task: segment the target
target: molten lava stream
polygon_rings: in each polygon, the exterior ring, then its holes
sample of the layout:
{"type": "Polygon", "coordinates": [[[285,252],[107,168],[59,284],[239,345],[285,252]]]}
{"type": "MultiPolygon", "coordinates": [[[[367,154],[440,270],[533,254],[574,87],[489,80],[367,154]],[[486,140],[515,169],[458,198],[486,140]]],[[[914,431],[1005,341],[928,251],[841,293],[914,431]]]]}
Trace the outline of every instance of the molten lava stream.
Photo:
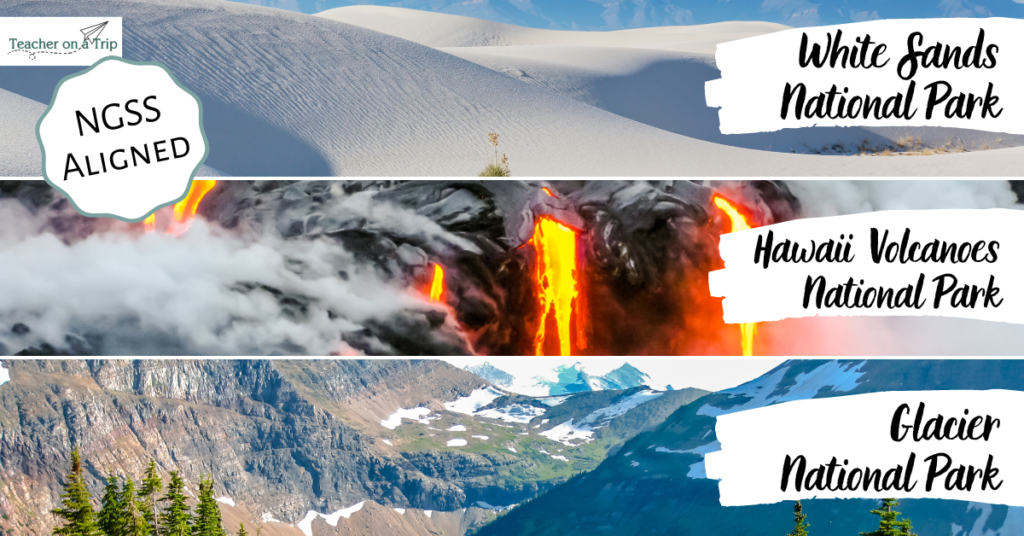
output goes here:
{"type": "MultiPolygon", "coordinates": [[[[722,197],[716,195],[713,199],[714,204],[726,214],[731,224],[730,232],[734,232],[751,229],[750,225],[745,218],[734,205],[722,197]]],[[[744,323],[740,325],[742,351],[744,356],[753,356],[753,341],[756,330],[757,323],[744,323]]]]}
{"type": "Polygon", "coordinates": [[[186,198],[173,206],[173,221],[167,232],[175,236],[179,236],[188,230],[202,200],[205,196],[216,184],[216,180],[193,180],[192,184],[186,198]]]}
{"type": "MultiPolygon", "coordinates": [[[[179,236],[187,231],[195,217],[200,204],[205,196],[216,184],[216,180],[198,180],[193,180],[188,193],[184,199],[174,205],[171,210],[172,219],[166,230],[167,234],[179,236]]],[[[157,225],[157,213],[153,212],[143,222],[143,229],[148,233],[156,231],[157,225]]]]}
{"type": "Polygon", "coordinates": [[[434,263],[433,277],[429,291],[429,301],[432,303],[438,303],[441,301],[444,291],[444,268],[439,264],[434,263]]]}
{"type": "Polygon", "coordinates": [[[534,343],[536,355],[543,356],[547,333],[548,315],[553,313],[557,330],[559,353],[563,356],[572,356],[572,320],[576,325],[576,346],[580,349],[586,348],[584,321],[580,309],[578,274],[577,232],[547,215],[536,219],[534,234],[529,243],[534,246],[536,253],[536,263],[535,282],[539,296],[541,316],[534,343]]]}

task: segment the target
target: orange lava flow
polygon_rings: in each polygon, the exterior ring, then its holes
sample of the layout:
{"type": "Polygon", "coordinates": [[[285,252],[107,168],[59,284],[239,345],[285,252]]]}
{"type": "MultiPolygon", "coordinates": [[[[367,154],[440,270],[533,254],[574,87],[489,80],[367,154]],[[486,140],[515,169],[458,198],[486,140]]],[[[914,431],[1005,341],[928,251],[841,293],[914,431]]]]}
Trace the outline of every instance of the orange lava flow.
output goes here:
{"type": "MultiPolygon", "coordinates": [[[[193,180],[188,193],[184,199],[176,204],[170,209],[171,219],[165,230],[166,234],[171,234],[175,236],[179,236],[188,230],[204,197],[211,191],[216,184],[217,180],[193,180]]],[[[157,211],[147,217],[142,223],[146,233],[156,232],[157,226],[157,211]]],[[[164,213],[163,208],[159,212],[164,213]]]]}
{"type": "Polygon", "coordinates": [[[429,294],[429,299],[431,303],[438,303],[441,301],[444,290],[444,268],[439,264],[434,263],[434,272],[429,294]]]}
{"type": "MultiPolygon", "coordinates": [[[[716,195],[713,199],[714,204],[725,213],[731,223],[731,228],[729,232],[734,232],[751,229],[751,227],[745,218],[734,205],[722,197],[716,195]]],[[[753,356],[753,341],[756,330],[757,323],[744,323],[740,325],[742,350],[744,356],[753,356]]]]}
{"type": "Polygon", "coordinates": [[[217,180],[193,180],[189,191],[185,199],[173,206],[173,222],[167,233],[179,236],[187,231],[195,215],[202,200],[205,196],[216,184],[217,180]]]}
{"type": "Polygon", "coordinates": [[[544,355],[544,346],[548,335],[546,325],[549,314],[553,313],[555,317],[560,355],[571,356],[571,333],[573,314],[575,312],[578,349],[586,347],[583,325],[583,318],[579,311],[579,293],[577,257],[577,231],[548,216],[542,216],[536,220],[534,234],[530,241],[537,253],[535,280],[538,290],[541,314],[541,320],[534,340],[536,355],[540,356],[544,355]]]}

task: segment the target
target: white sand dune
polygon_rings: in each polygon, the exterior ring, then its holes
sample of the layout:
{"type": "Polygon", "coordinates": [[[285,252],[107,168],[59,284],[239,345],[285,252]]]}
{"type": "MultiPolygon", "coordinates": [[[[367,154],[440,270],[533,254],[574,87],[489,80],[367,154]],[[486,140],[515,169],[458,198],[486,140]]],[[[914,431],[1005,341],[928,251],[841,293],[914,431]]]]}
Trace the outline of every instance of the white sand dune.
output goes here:
{"type": "Polygon", "coordinates": [[[1024,146],[1024,136],[959,129],[926,127],[818,128],[789,129],[778,132],[726,136],[720,133],[717,109],[706,107],[704,95],[705,82],[721,77],[713,59],[716,44],[786,29],[784,25],[756,22],[736,22],[604,32],[580,32],[539,30],[451,15],[399,8],[372,6],[351,6],[324,11],[320,16],[373,29],[436,48],[520,80],[637,121],[692,138],[739,147],[782,152],[840,154],[859,152],[864,148],[871,152],[909,140],[924,147],[975,150],[1024,146]]]}
{"type": "Polygon", "coordinates": [[[0,158],[0,168],[5,176],[38,176],[40,172],[41,153],[35,134],[35,124],[47,106],[40,103],[0,89],[0,127],[0,144],[3,148],[0,158]]]}
{"type": "MultiPolygon", "coordinates": [[[[475,175],[491,154],[485,134],[498,131],[516,176],[680,176],[969,175],[1011,176],[1018,173],[1023,152],[1012,149],[933,157],[842,157],[795,155],[743,149],[711,143],[638,122],[545,87],[517,79],[435,49],[372,30],[309,15],[215,0],[2,0],[0,8],[7,16],[97,16],[115,13],[123,17],[126,59],[161,61],[202,98],[211,151],[207,164],[228,174],[240,176],[419,175],[475,175]]],[[[58,80],[76,68],[0,68],[0,88],[47,103],[58,80]]],[[[23,138],[31,134],[32,113],[20,112],[14,97],[0,99],[4,117],[12,115],[23,138]]],[[[5,153],[0,161],[0,175],[24,175],[24,168],[5,153]]],[[[629,34],[672,35],[672,30],[636,30],[629,34]]]]}
{"type": "Polygon", "coordinates": [[[523,81],[639,122],[689,137],[732,146],[763,150],[805,154],[844,154],[878,151],[891,145],[902,151],[897,145],[911,139],[914,147],[946,148],[950,150],[976,150],[1002,148],[1024,145],[1024,136],[963,129],[927,127],[815,127],[737,135],[722,135],[719,128],[718,110],[706,106],[704,93],[705,81],[721,78],[712,56],[673,51],[595,46],[544,46],[485,47],[454,47],[441,50],[523,81]]]}

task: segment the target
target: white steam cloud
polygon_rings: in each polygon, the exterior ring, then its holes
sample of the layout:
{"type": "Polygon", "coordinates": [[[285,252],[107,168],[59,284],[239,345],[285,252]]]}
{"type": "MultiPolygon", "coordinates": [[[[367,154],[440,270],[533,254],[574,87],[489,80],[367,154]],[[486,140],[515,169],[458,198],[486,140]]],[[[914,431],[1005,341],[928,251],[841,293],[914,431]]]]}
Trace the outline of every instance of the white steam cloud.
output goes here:
{"type": "MultiPolygon", "coordinates": [[[[758,324],[758,336],[762,351],[778,355],[814,356],[819,355],[928,356],[983,355],[1018,355],[1024,343],[1024,326],[994,322],[947,318],[899,317],[817,317],[758,324]]],[[[787,184],[800,201],[804,217],[819,217],[876,211],[906,209],[1021,208],[1008,182],[1003,180],[881,180],[866,181],[823,180],[819,181],[792,181],[787,184]]]]}
{"type": "Polygon", "coordinates": [[[801,201],[804,217],[820,217],[888,210],[1002,208],[1021,207],[1016,204],[1016,196],[1007,181],[979,180],[868,180],[862,181],[840,180],[814,180],[810,181],[790,181],[788,185],[793,193],[801,201]]]}
{"type": "Polygon", "coordinates": [[[338,243],[328,240],[283,240],[266,236],[257,241],[244,240],[196,220],[190,230],[181,236],[119,232],[98,233],[67,245],[51,232],[39,232],[44,226],[13,200],[0,200],[0,256],[4,261],[0,284],[0,341],[10,353],[46,342],[56,346],[67,346],[66,334],[75,334],[90,345],[99,344],[104,354],[239,355],[356,353],[341,340],[341,333],[362,329],[365,320],[382,320],[403,310],[430,308],[418,294],[384,281],[371,266],[358,264],[338,243]],[[20,322],[30,329],[11,329],[20,322]],[[345,270],[347,278],[339,277],[339,270],[345,270]]]}

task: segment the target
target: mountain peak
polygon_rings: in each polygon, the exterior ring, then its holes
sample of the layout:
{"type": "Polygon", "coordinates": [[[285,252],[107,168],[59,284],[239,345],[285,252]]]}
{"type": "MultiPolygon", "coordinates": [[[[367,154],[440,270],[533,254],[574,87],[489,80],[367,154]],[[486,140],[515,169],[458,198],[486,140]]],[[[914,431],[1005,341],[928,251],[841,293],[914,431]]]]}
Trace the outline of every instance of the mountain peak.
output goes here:
{"type": "Polygon", "coordinates": [[[485,361],[484,363],[474,366],[466,366],[462,369],[477,375],[495,385],[503,387],[511,387],[515,379],[514,376],[496,367],[485,361]]]}

